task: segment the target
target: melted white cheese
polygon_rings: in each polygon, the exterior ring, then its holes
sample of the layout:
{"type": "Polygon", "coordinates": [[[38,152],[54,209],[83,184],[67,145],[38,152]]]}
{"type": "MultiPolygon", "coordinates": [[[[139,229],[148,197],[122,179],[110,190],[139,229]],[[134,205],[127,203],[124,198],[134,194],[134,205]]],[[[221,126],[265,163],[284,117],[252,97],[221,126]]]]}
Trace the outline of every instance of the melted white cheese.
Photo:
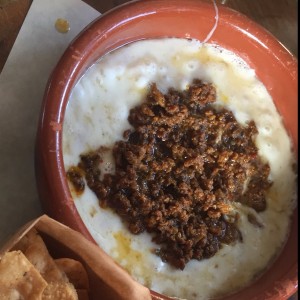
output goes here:
{"type": "MultiPolygon", "coordinates": [[[[292,170],[293,157],[290,140],[284,128],[280,117],[267,90],[257,78],[254,71],[248,67],[246,63],[232,53],[213,45],[204,45],[195,40],[168,39],[140,41],[118,49],[102,58],[87,71],[74,88],[66,111],[63,129],[63,154],[66,171],[70,166],[79,163],[79,154],[105,146],[111,147],[115,141],[122,139],[123,131],[131,127],[127,120],[129,110],[143,101],[151,82],[156,82],[159,89],[165,93],[171,87],[182,90],[196,78],[212,83],[217,89],[217,104],[233,111],[237,120],[242,124],[250,120],[254,120],[259,132],[256,141],[261,157],[271,165],[270,179],[274,182],[267,199],[267,211],[257,214],[253,209],[237,204],[235,208],[240,214],[239,227],[243,236],[243,242],[225,246],[212,258],[200,261],[193,260],[188,263],[183,271],[177,270],[164,263],[152,251],[158,246],[152,242],[149,234],[131,235],[117,215],[108,209],[101,209],[95,195],[87,187],[82,195],[78,196],[71,190],[80,216],[96,242],[128,271],[137,280],[151,289],[169,296],[190,299],[203,299],[232,292],[249,284],[259,273],[263,271],[282,247],[288,235],[290,216],[294,208],[295,188],[295,175],[292,170]],[[246,215],[250,212],[255,215],[265,228],[258,228],[249,223],[246,215]]],[[[114,163],[109,153],[102,168],[109,172],[114,172],[114,163]]]]}

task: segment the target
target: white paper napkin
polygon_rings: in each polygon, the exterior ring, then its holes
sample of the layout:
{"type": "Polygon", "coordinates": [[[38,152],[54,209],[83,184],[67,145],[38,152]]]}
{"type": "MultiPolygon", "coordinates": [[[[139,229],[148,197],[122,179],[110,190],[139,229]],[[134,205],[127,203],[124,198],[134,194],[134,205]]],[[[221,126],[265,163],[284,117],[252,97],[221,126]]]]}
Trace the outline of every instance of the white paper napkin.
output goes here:
{"type": "Polygon", "coordinates": [[[68,45],[80,31],[100,14],[92,8],[80,0],[34,0],[0,76],[0,213],[0,244],[18,228],[26,222],[42,213],[36,189],[34,169],[34,146],[38,120],[45,86],[52,70],[68,45]],[[54,28],[55,21],[59,18],[63,18],[69,21],[71,30],[67,33],[60,33],[54,28]]]}

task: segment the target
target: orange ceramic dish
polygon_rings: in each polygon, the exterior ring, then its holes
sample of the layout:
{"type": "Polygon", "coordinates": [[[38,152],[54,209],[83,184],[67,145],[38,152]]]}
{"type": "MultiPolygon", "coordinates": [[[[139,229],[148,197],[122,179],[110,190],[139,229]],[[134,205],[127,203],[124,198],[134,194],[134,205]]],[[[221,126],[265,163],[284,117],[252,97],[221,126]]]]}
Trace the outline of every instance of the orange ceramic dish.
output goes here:
{"type": "MultiPolygon", "coordinates": [[[[103,15],[87,27],[70,45],[56,66],[49,81],[47,89],[45,93],[36,141],[36,176],[39,194],[45,211],[51,216],[63,223],[82,233],[91,240],[93,240],[80,217],[73,202],[68,186],[63,162],[62,147],[62,129],[66,106],[73,87],[89,66],[106,53],[125,44],[139,40],[167,37],[190,38],[197,39],[201,41],[205,40],[218,20],[217,25],[208,42],[218,45],[235,53],[243,59],[255,70],[258,77],[265,86],[272,97],[277,108],[282,117],[287,130],[291,137],[295,152],[298,148],[297,125],[298,120],[297,85],[297,61],[273,36],[261,27],[241,14],[224,7],[218,7],[218,16],[216,20],[216,8],[212,3],[195,0],[150,0],[146,1],[135,1],[121,6],[103,15]]],[[[250,286],[230,296],[222,298],[228,300],[253,299],[286,299],[296,292],[298,283],[297,274],[297,230],[298,214],[294,212],[290,236],[281,254],[267,272],[250,286]]],[[[169,299],[161,295],[152,292],[153,299],[169,299]]]]}

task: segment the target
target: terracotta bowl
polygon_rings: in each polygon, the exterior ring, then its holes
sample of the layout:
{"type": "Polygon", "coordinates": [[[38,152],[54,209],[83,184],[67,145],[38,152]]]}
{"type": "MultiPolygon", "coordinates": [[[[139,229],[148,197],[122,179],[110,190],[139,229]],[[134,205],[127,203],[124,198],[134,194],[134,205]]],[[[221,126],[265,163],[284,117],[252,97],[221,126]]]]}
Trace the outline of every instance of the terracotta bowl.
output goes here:
{"type": "MultiPolygon", "coordinates": [[[[92,64],[100,57],[110,51],[127,43],[143,39],[167,37],[193,38],[203,41],[216,23],[215,8],[212,3],[195,0],[149,0],[128,3],[112,10],[99,18],[87,27],[69,46],[55,68],[50,79],[45,93],[36,141],[36,176],[39,195],[46,213],[83,234],[93,240],[80,217],[77,211],[68,188],[63,162],[62,149],[62,129],[66,106],[73,87],[77,81],[92,64]]],[[[257,75],[269,91],[292,139],[295,151],[298,147],[297,126],[298,117],[297,112],[297,60],[267,31],[244,16],[232,10],[218,6],[218,24],[208,42],[217,44],[234,52],[242,58],[255,70],[257,75]]],[[[286,299],[296,292],[298,283],[297,276],[297,228],[298,216],[295,210],[290,236],[280,256],[264,275],[250,286],[233,295],[223,298],[227,300],[254,299],[286,299]]],[[[153,299],[169,299],[156,293],[152,292],[153,299]]]]}

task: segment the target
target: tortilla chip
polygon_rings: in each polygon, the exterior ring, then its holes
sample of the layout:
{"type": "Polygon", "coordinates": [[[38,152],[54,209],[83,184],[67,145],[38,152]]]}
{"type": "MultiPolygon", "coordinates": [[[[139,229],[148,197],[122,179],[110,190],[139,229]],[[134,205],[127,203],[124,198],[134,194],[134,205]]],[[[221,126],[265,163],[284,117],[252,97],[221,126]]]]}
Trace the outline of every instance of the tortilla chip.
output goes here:
{"type": "Polygon", "coordinates": [[[45,244],[42,239],[37,232],[29,232],[26,237],[28,245],[24,251],[25,255],[28,259],[36,268],[40,272],[43,277],[48,283],[53,282],[68,282],[66,275],[59,269],[50,255],[45,244]]]}
{"type": "Polygon", "coordinates": [[[56,259],[54,260],[59,269],[66,274],[70,282],[74,285],[75,289],[81,289],[88,290],[89,288],[89,281],[87,273],[85,269],[82,264],[78,261],[68,258],[59,258],[61,259],[56,259]]]}
{"type": "Polygon", "coordinates": [[[43,300],[85,300],[89,299],[88,291],[89,285],[89,280],[86,271],[81,263],[75,260],[67,258],[63,258],[55,260],[51,257],[43,240],[35,229],[32,229],[22,238],[14,248],[17,252],[22,254],[44,283],[43,289],[39,293],[37,297],[33,296],[20,297],[18,290],[7,289],[3,289],[0,281],[0,299],[18,300],[22,299],[43,300]],[[79,290],[80,298],[79,298],[75,287],[79,290]]]}
{"type": "Polygon", "coordinates": [[[42,300],[78,300],[78,297],[76,291],[74,287],[71,283],[63,282],[53,282],[49,284],[48,284],[42,296],[42,300]]]}
{"type": "Polygon", "coordinates": [[[47,283],[40,274],[29,261],[24,255],[21,251],[13,251],[5,253],[0,262],[0,299],[12,300],[25,299],[33,299],[31,300],[41,299],[41,296],[47,285],[47,283]]]}

